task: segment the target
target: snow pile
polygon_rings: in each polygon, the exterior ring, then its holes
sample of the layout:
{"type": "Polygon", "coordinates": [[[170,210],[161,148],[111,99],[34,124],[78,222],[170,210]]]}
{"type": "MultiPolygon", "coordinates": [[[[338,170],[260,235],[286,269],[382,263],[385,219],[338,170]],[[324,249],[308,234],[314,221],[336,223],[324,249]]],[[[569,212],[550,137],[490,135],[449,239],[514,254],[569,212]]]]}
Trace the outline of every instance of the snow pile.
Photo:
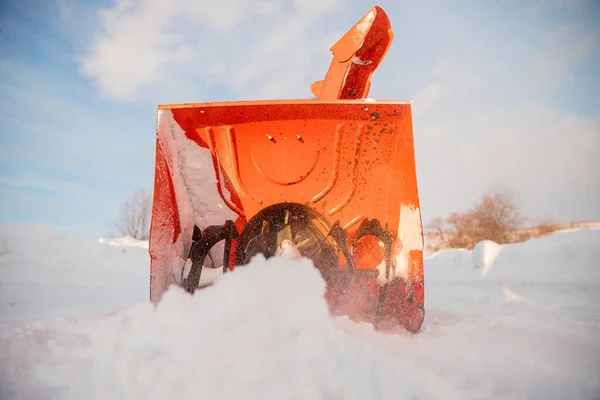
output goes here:
{"type": "MultiPolygon", "coordinates": [[[[571,231],[561,231],[546,237],[508,245],[500,245],[486,241],[479,243],[472,252],[464,249],[455,249],[441,251],[425,260],[427,293],[447,296],[449,300],[456,297],[472,301],[499,304],[509,301],[519,300],[541,310],[547,310],[557,313],[573,309],[596,313],[600,312],[600,268],[598,268],[600,257],[600,229],[585,228],[571,231]]],[[[470,303],[466,306],[471,306],[478,303],[470,303]]]]}
{"type": "Polygon", "coordinates": [[[494,242],[490,240],[485,240],[478,243],[473,250],[472,255],[472,259],[475,267],[481,269],[482,277],[485,277],[500,252],[501,246],[494,242]]]}
{"type": "Polygon", "coordinates": [[[345,333],[334,325],[323,298],[324,282],[310,260],[267,260],[258,256],[246,267],[225,275],[214,285],[193,296],[172,287],[157,308],[145,304],[111,318],[93,334],[90,358],[93,362],[92,370],[70,375],[72,398],[99,398],[190,399],[196,396],[209,399],[266,398],[330,399],[334,398],[353,399],[376,398],[392,399],[442,395],[437,388],[399,382],[415,382],[419,377],[409,362],[390,357],[383,351],[375,351],[366,343],[345,333]]]}
{"type": "MultiPolygon", "coordinates": [[[[188,399],[288,398],[303,399],[361,398],[478,399],[486,398],[599,399],[600,331],[600,230],[584,229],[512,245],[480,244],[477,251],[449,250],[425,260],[426,316],[422,333],[415,335],[404,333],[393,335],[374,332],[371,326],[329,316],[323,296],[324,282],[308,260],[255,258],[249,265],[222,276],[214,285],[192,295],[172,286],[156,307],[148,301],[148,257],[145,249],[115,247],[68,238],[50,229],[2,225],[0,268],[1,297],[5,289],[22,291],[21,318],[35,316],[38,323],[0,330],[0,398],[25,399],[161,398],[188,399]],[[42,311],[38,295],[48,300],[50,291],[70,300],[51,302],[42,311]],[[125,310],[111,315],[100,315],[118,304],[125,310]],[[60,320],[48,320],[58,315],[76,317],[60,320]],[[79,304],[78,313],[73,313],[71,302],[79,304]],[[484,277],[481,265],[489,268],[484,277]]],[[[3,303],[1,319],[6,320],[7,304],[3,303]]]]}
{"type": "Polygon", "coordinates": [[[115,246],[124,246],[139,247],[147,249],[149,248],[149,242],[146,240],[142,240],[136,239],[128,235],[121,237],[108,237],[110,238],[102,237],[98,239],[99,243],[115,246]]]}
{"type": "Polygon", "coordinates": [[[132,306],[149,298],[149,256],[147,250],[133,247],[116,247],[100,245],[92,240],[67,236],[55,228],[41,225],[29,224],[0,223],[0,325],[14,325],[36,320],[118,310],[132,306]]]}

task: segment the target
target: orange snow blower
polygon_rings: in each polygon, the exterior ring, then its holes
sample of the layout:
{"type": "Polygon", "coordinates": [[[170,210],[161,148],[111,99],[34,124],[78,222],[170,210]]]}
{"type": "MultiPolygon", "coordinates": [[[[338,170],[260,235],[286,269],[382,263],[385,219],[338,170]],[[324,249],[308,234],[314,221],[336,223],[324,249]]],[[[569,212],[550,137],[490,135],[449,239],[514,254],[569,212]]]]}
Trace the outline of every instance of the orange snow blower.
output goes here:
{"type": "Polygon", "coordinates": [[[354,321],[370,322],[379,330],[403,328],[418,333],[424,320],[423,237],[414,156],[411,103],[403,101],[376,101],[367,99],[371,76],[389,49],[393,35],[388,17],[380,7],[374,7],[331,48],[333,59],[324,80],[314,83],[311,89],[316,99],[228,102],[163,105],[158,106],[154,193],[150,237],[151,275],[151,301],[158,302],[169,284],[179,285],[191,293],[205,286],[220,275],[247,264],[254,255],[261,253],[267,258],[287,254],[310,258],[326,282],[326,298],[332,315],[346,315],[354,321]]]}

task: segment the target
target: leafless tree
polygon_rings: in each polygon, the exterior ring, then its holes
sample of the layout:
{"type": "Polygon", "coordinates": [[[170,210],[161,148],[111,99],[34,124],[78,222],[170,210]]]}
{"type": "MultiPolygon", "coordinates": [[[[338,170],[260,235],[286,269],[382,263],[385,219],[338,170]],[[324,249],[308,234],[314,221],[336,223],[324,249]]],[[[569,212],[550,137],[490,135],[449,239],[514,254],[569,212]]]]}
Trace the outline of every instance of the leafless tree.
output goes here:
{"type": "Polygon", "coordinates": [[[112,224],[112,229],[121,235],[128,235],[136,239],[143,240],[148,240],[149,236],[152,202],[152,194],[145,189],[141,188],[135,191],[125,202],[122,207],[120,215],[117,221],[112,224]]]}
{"type": "Polygon", "coordinates": [[[427,224],[427,229],[432,233],[439,236],[439,240],[442,242],[446,242],[445,233],[445,223],[444,219],[440,217],[436,217],[427,224]]]}
{"type": "Polygon", "coordinates": [[[534,233],[536,237],[541,237],[549,235],[555,232],[560,229],[560,225],[548,220],[547,220],[540,223],[536,226],[534,228],[534,233]]]}
{"type": "Polygon", "coordinates": [[[512,192],[507,189],[485,194],[475,208],[474,213],[479,232],[480,240],[492,240],[498,243],[510,243],[513,236],[523,224],[524,218],[521,214],[512,192]]]}
{"type": "Polygon", "coordinates": [[[428,232],[426,234],[426,240],[428,248],[434,251],[437,251],[444,247],[445,247],[447,241],[446,232],[446,221],[440,217],[436,217],[428,223],[425,227],[428,232]]]}
{"type": "Polygon", "coordinates": [[[453,212],[447,219],[435,218],[429,225],[430,229],[439,235],[442,247],[473,249],[478,242],[484,240],[491,240],[500,244],[513,242],[519,240],[518,231],[522,225],[524,219],[520,212],[512,192],[508,190],[499,190],[493,192],[485,193],[479,201],[469,210],[462,212],[453,212]]]}

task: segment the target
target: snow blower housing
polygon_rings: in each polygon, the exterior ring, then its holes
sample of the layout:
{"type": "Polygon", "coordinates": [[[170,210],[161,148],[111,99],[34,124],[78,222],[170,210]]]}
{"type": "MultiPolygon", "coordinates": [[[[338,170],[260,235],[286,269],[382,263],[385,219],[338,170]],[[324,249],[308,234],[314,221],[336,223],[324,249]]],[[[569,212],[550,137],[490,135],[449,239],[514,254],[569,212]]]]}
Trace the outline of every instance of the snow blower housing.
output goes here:
{"type": "Polygon", "coordinates": [[[326,282],[326,296],[332,315],[348,315],[352,320],[372,322],[378,329],[400,327],[419,332],[424,316],[424,288],[422,259],[423,239],[414,157],[411,104],[403,101],[373,101],[367,99],[371,76],[385,55],[393,38],[389,20],[381,8],[374,7],[330,49],[334,56],[325,79],[312,85],[313,100],[230,102],[160,105],[158,111],[155,181],[150,240],[151,270],[151,300],[157,302],[169,285],[176,284],[192,292],[210,283],[210,278],[247,264],[254,255],[261,253],[266,257],[289,254],[311,258],[326,282]]]}

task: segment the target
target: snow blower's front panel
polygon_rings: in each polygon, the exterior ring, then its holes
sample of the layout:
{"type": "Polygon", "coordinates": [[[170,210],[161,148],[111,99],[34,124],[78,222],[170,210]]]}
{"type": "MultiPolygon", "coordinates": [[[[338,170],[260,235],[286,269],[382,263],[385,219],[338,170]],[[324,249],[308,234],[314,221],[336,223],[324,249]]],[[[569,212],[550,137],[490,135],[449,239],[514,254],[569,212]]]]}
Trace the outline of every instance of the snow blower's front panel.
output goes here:
{"type": "MultiPolygon", "coordinates": [[[[387,285],[395,279],[410,285],[410,296],[401,289],[419,315],[412,320],[422,320],[423,287],[422,266],[422,232],[416,179],[410,102],[328,101],[301,101],[239,102],[160,106],[158,114],[155,189],[150,247],[152,262],[151,298],[156,301],[170,283],[181,284],[182,268],[190,248],[195,225],[202,231],[211,225],[222,225],[232,220],[238,231],[264,211],[288,203],[309,209],[327,230],[336,225],[342,228],[346,240],[360,250],[354,241],[369,221],[376,221],[382,230],[390,233],[392,271],[377,275],[378,286],[387,285]]],[[[370,249],[362,260],[354,260],[355,268],[378,268],[378,262],[364,262],[378,250],[370,249]]],[[[399,299],[386,303],[390,313],[397,312],[399,299]]],[[[225,260],[217,254],[213,254],[219,267],[225,260]]],[[[339,267],[348,268],[341,257],[339,267]]],[[[234,268],[235,258],[226,261],[234,268]]],[[[352,258],[361,251],[352,252],[352,258]]]]}

